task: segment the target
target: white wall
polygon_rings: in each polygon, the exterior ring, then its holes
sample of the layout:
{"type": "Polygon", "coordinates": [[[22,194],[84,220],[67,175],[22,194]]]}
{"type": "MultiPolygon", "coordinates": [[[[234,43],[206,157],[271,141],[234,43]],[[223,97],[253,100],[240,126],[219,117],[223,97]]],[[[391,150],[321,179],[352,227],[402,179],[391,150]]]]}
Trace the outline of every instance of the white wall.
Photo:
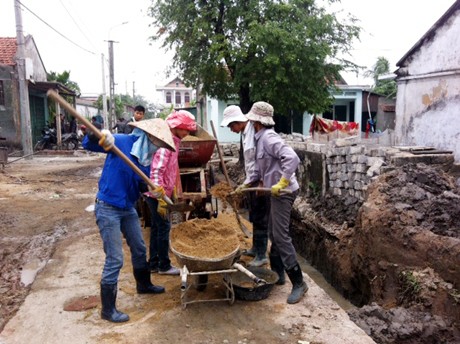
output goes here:
{"type": "Polygon", "coordinates": [[[240,135],[232,132],[229,128],[219,126],[223,119],[223,112],[225,108],[229,105],[235,104],[235,102],[226,102],[222,101],[212,98],[207,98],[206,106],[207,105],[208,132],[213,136],[212,128],[210,122],[212,119],[217,135],[217,139],[221,142],[240,142],[240,135]]]}
{"type": "Polygon", "coordinates": [[[396,144],[403,145],[416,145],[433,147],[442,150],[453,150],[456,162],[460,160],[460,11],[457,11],[457,15],[452,17],[441,27],[437,29],[433,38],[425,43],[407,59],[400,69],[406,75],[398,78],[398,87],[396,107],[396,124],[395,128],[396,144]]]}
{"type": "Polygon", "coordinates": [[[460,74],[452,76],[414,80],[398,83],[398,90],[396,108],[396,125],[395,129],[396,139],[396,144],[403,145],[414,145],[434,147],[443,150],[450,150],[454,151],[455,160],[460,162],[460,74]]]}

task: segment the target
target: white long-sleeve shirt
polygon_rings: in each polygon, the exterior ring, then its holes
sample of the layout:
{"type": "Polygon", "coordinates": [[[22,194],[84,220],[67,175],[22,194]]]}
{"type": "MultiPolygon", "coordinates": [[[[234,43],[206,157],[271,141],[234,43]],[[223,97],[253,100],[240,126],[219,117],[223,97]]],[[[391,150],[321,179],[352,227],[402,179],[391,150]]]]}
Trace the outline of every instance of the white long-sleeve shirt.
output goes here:
{"type": "Polygon", "coordinates": [[[252,122],[248,121],[242,134],[243,142],[243,152],[245,167],[245,174],[246,178],[245,179],[244,184],[249,184],[249,176],[253,173],[255,166],[255,152],[256,148],[255,143],[255,130],[252,122]]]}

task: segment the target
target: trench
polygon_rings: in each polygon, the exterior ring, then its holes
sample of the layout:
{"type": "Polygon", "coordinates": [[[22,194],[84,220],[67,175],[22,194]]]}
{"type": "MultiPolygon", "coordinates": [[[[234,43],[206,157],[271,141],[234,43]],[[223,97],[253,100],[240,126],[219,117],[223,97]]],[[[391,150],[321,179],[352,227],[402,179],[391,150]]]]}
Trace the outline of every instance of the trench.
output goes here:
{"type": "Polygon", "coordinates": [[[326,292],[330,298],[338,304],[343,310],[347,311],[356,307],[339,293],[325,278],[322,273],[313,267],[306,259],[299,255],[298,256],[298,260],[303,272],[307,273],[312,280],[322,289],[326,292]]]}
{"type": "MultiPolygon", "coordinates": [[[[341,282],[334,277],[332,271],[327,264],[320,264],[321,269],[327,272],[329,277],[334,282],[334,286],[330,283],[325,275],[310,262],[313,262],[306,257],[313,257],[312,251],[316,251],[311,246],[303,244],[306,242],[312,243],[325,240],[325,238],[320,236],[317,232],[313,231],[315,234],[315,238],[309,236],[308,238],[304,237],[311,231],[306,230],[305,226],[294,220],[291,225],[291,233],[293,236],[293,240],[297,253],[298,260],[303,272],[307,273],[312,280],[321,288],[325,291],[326,294],[344,310],[347,311],[357,307],[345,297],[341,294],[340,290],[344,290],[341,286],[341,282]]],[[[239,215],[248,220],[249,218],[248,209],[239,209],[239,215]]],[[[321,252],[319,260],[325,262],[327,254],[327,250],[321,249],[321,252]]],[[[222,203],[219,199],[218,203],[222,203]]]]}
{"type": "MultiPolygon", "coordinates": [[[[291,234],[297,254],[306,262],[305,271],[311,271],[314,277],[320,275],[318,285],[323,284],[326,292],[338,303],[344,304],[344,309],[349,309],[355,307],[360,307],[368,303],[372,297],[368,278],[363,271],[356,271],[352,270],[344,272],[340,267],[340,263],[338,259],[348,259],[351,257],[340,257],[337,253],[338,239],[331,236],[327,230],[317,223],[309,223],[304,219],[298,219],[294,217],[291,220],[291,234]],[[341,273],[337,273],[340,269],[341,273]]],[[[342,254],[349,254],[345,252],[342,254]]]]}

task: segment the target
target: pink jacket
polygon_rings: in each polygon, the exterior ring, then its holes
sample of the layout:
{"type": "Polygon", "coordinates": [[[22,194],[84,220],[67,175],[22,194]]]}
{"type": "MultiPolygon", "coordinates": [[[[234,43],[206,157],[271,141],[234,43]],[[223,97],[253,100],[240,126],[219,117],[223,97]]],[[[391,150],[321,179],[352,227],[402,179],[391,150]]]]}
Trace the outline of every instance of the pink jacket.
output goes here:
{"type": "MultiPolygon", "coordinates": [[[[181,139],[173,135],[173,139],[175,144],[176,152],[173,152],[167,149],[163,148],[159,148],[156,152],[152,160],[150,171],[150,178],[154,184],[163,187],[167,196],[171,198],[175,186],[179,171],[178,161],[179,149],[181,139]]],[[[152,197],[150,192],[146,194],[152,197]]]]}

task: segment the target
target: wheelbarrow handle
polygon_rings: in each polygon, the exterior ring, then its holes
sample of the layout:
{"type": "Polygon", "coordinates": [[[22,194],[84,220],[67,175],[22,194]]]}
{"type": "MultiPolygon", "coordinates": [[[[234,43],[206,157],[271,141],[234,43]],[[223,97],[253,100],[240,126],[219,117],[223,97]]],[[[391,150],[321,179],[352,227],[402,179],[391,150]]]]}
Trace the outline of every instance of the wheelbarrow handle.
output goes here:
{"type": "Polygon", "coordinates": [[[267,283],[264,279],[259,278],[250,271],[240,264],[235,262],[233,265],[234,269],[235,268],[246,275],[258,285],[268,284],[267,283]]]}

